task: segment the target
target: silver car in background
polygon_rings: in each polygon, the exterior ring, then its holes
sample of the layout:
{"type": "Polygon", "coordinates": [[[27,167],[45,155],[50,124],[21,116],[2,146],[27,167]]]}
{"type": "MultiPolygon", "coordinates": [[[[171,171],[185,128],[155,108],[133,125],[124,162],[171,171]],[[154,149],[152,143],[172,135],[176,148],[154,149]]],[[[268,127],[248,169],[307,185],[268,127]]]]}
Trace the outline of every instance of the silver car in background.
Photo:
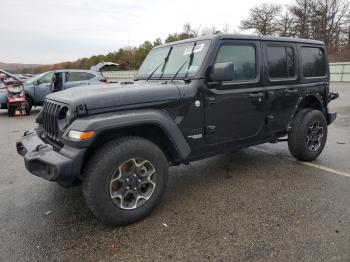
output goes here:
{"type": "Polygon", "coordinates": [[[92,70],[68,69],[63,70],[58,70],[46,72],[38,75],[24,82],[24,89],[28,103],[29,112],[32,106],[41,106],[43,103],[46,96],[51,93],[78,86],[88,85],[105,84],[107,83],[107,79],[103,76],[101,72],[92,70]]]}

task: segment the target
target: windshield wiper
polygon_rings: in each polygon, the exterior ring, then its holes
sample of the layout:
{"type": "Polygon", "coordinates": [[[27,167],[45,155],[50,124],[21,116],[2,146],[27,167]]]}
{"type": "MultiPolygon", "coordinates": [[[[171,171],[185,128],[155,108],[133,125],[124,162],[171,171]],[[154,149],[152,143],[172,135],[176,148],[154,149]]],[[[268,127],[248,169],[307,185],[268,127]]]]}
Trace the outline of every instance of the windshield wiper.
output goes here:
{"type": "Polygon", "coordinates": [[[146,79],[147,82],[159,68],[165,61],[161,61],[163,62],[159,64],[150,74],[146,79]]]}
{"type": "MultiPolygon", "coordinates": [[[[188,71],[193,62],[194,53],[194,49],[195,49],[197,43],[195,42],[192,48],[191,55],[190,53],[189,61],[188,70],[186,72],[184,77],[182,78],[185,79],[187,77],[188,73],[188,71]]],[[[187,58],[186,60],[176,72],[173,77],[172,77],[170,82],[174,82],[173,81],[185,65],[187,62],[187,58]]]]}
{"type": "Polygon", "coordinates": [[[180,72],[187,62],[187,58],[186,60],[177,71],[173,76],[174,77],[172,77],[170,82],[173,82],[174,78],[175,79],[179,72],[180,72]]]}
{"type": "Polygon", "coordinates": [[[163,71],[165,67],[167,62],[168,62],[169,57],[173,47],[170,47],[170,48],[167,55],[163,61],[156,67],[146,79],[147,82],[159,68],[159,67],[163,65],[161,72],[162,72],[161,76],[163,75],[163,71]]]}
{"type": "Polygon", "coordinates": [[[194,50],[197,44],[196,41],[193,46],[192,51],[190,55],[190,60],[188,65],[188,69],[185,74],[186,75],[182,78],[185,79],[187,77],[189,70],[193,62],[194,56],[194,50]]]}

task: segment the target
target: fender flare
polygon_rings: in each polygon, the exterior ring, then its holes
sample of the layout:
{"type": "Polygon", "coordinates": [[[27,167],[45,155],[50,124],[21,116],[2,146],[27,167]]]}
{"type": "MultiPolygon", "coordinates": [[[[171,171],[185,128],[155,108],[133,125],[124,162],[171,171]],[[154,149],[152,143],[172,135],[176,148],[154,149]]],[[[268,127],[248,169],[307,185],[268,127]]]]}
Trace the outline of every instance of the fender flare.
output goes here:
{"type": "Polygon", "coordinates": [[[321,95],[317,93],[318,94],[312,94],[301,97],[296,106],[295,112],[294,112],[293,116],[300,110],[306,102],[305,101],[313,99],[317,101],[319,105],[322,112],[325,112],[324,103],[323,99],[321,95]]]}
{"type": "Polygon", "coordinates": [[[317,94],[309,94],[311,95],[307,95],[300,97],[300,99],[297,104],[289,121],[289,123],[287,129],[290,129],[293,121],[296,115],[304,106],[303,105],[307,102],[304,102],[311,99],[315,99],[319,104],[323,113],[327,113],[325,111],[323,99],[321,95],[317,94]]]}
{"type": "Polygon", "coordinates": [[[87,147],[94,141],[86,141],[74,142],[67,137],[69,130],[86,131],[94,131],[98,134],[94,137],[97,138],[102,132],[114,129],[119,129],[144,125],[154,125],[161,128],[162,130],[167,136],[171,142],[180,160],[184,160],[190,155],[191,151],[190,147],[187,142],[180,129],[166,111],[162,110],[148,109],[142,110],[132,110],[110,113],[99,114],[87,117],[76,119],[65,131],[62,138],[65,144],[66,143],[79,148],[87,147]]]}

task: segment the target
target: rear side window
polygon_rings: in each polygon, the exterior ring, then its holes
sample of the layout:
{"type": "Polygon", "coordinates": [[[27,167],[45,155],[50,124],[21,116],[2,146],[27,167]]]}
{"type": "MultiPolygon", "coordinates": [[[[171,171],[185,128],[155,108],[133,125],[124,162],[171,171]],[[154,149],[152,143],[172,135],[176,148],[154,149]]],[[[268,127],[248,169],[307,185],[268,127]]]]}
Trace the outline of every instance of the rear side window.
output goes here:
{"type": "Polygon", "coordinates": [[[314,47],[302,47],[301,50],[302,61],[303,73],[304,77],[318,77],[325,76],[326,74],[326,66],[325,55],[323,49],[314,47]]]}
{"type": "Polygon", "coordinates": [[[255,47],[247,45],[222,45],[219,51],[216,59],[216,63],[223,63],[232,62],[234,65],[234,74],[233,81],[247,81],[256,79],[256,54],[255,47]]]}
{"type": "Polygon", "coordinates": [[[82,72],[70,72],[68,78],[68,82],[80,81],[84,81],[89,80],[95,77],[95,75],[90,73],[82,72]]]}
{"type": "Polygon", "coordinates": [[[270,79],[287,78],[293,78],[296,76],[295,71],[295,59],[294,52],[293,48],[284,46],[271,46],[267,47],[267,53],[268,71],[270,79]]]}

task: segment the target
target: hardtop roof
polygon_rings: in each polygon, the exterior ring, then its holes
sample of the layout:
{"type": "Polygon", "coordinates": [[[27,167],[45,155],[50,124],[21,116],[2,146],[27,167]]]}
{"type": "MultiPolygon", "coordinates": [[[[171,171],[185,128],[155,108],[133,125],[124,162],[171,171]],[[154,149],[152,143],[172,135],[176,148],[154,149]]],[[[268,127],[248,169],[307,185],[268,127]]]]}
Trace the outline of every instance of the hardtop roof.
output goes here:
{"type": "Polygon", "coordinates": [[[220,35],[215,35],[203,36],[195,38],[191,38],[183,40],[168,43],[154,47],[155,48],[170,46],[175,44],[179,44],[189,42],[205,40],[230,39],[235,40],[258,40],[263,41],[282,42],[301,43],[319,45],[324,45],[324,42],[318,40],[306,39],[299,38],[285,37],[263,36],[256,35],[234,34],[218,34],[220,35]]]}

